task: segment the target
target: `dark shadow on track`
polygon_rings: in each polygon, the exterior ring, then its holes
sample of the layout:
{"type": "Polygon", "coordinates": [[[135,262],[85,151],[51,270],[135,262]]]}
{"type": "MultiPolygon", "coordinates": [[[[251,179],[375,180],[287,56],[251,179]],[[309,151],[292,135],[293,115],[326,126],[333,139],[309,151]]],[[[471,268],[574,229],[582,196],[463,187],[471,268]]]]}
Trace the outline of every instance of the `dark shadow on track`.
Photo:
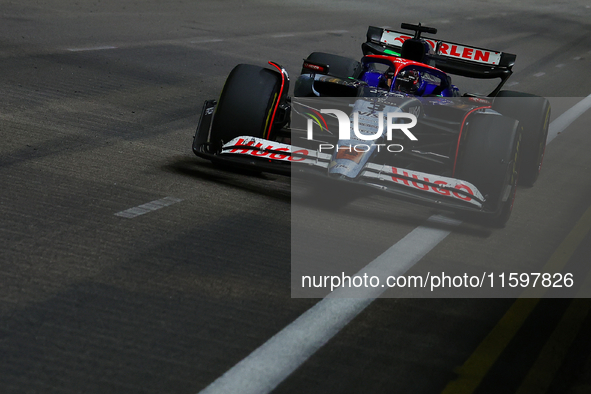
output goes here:
{"type": "Polygon", "coordinates": [[[493,229],[482,226],[477,220],[465,221],[460,215],[449,212],[440,211],[430,208],[424,208],[433,215],[440,215],[463,221],[459,226],[448,224],[442,221],[425,221],[423,216],[419,217],[415,215],[403,213],[398,210],[389,209],[393,203],[399,206],[421,206],[378,194],[369,189],[327,178],[322,183],[316,182],[308,184],[301,180],[292,181],[292,203],[304,207],[332,213],[342,216],[363,218],[378,222],[387,222],[411,226],[421,226],[451,231],[457,233],[467,234],[475,237],[486,238],[491,235],[493,229]],[[367,203],[359,200],[367,199],[367,203]]]}
{"type": "Polygon", "coordinates": [[[290,186],[288,182],[272,182],[275,180],[284,177],[234,169],[228,169],[215,166],[209,162],[196,158],[178,157],[161,167],[162,170],[173,173],[223,185],[286,202],[291,202],[290,186]]]}
{"type": "Polygon", "coordinates": [[[199,158],[178,157],[160,168],[165,171],[227,186],[304,207],[332,213],[336,215],[369,219],[379,222],[387,222],[413,226],[421,226],[438,229],[445,230],[480,238],[486,238],[490,236],[494,229],[483,226],[476,220],[468,220],[460,215],[426,208],[433,215],[439,214],[463,222],[458,226],[438,221],[425,221],[423,217],[419,217],[409,214],[402,214],[379,205],[388,204],[386,200],[399,204],[410,204],[394,199],[387,199],[383,196],[373,200],[373,194],[366,189],[361,189],[354,186],[336,181],[328,180],[322,184],[314,183],[314,187],[294,182],[287,183],[287,178],[282,176],[255,172],[233,168],[221,168],[199,158]],[[370,205],[362,205],[354,202],[363,198],[372,198],[370,205]],[[281,183],[273,181],[281,179],[281,183]]]}

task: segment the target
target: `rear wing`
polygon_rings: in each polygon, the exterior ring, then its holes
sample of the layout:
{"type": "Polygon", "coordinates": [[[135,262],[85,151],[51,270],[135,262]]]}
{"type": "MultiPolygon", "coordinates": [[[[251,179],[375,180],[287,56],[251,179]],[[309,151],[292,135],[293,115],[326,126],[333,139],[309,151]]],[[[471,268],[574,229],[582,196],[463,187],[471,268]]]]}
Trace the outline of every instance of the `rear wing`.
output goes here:
{"type": "MultiPolygon", "coordinates": [[[[424,62],[445,72],[472,78],[488,79],[501,78],[502,82],[491,95],[496,95],[504,83],[512,73],[512,69],[517,55],[440,40],[423,36],[419,38],[429,44],[430,50],[425,56],[424,62]]],[[[367,32],[367,41],[361,45],[364,55],[370,54],[402,56],[402,44],[409,39],[414,39],[411,34],[370,26],[367,32]]]]}

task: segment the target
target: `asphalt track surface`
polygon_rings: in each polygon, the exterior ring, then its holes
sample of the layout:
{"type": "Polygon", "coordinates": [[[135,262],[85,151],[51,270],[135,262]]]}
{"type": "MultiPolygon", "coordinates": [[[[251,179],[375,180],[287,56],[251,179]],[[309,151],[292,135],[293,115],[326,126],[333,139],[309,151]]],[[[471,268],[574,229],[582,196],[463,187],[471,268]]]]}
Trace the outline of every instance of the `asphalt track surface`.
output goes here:
{"type": "MultiPolygon", "coordinates": [[[[550,97],[567,97],[553,106],[553,121],[591,93],[588,77],[591,63],[591,10],[585,2],[512,2],[508,1],[427,3],[287,1],[283,3],[230,1],[172,2],[0,2],[0,393],[197,393],[205,389],[215,392],[217,380],[318,304],[319,300],[291,298],[290,239],[292,198],[289,178],[270,175],[254,176],[220,170],[192,155],[190,148],[202,101],[217,97],[228,72],[237,63],[263,64],[274,59],[296,76],[303,57],[314,50],[357,57],[368,25],[397,27],[400,22],[419,22],[437,27],[442,38],[519,54],[511,88],[550,97]]],[[[591,323],[589,299],[479,299],[475,297],[458,299],[380,299],[367,304],[314,351],[297,361],[282,347],[262,364],[272,370],[269,360],[290,361],[294,372],[270,376],[255,369],[232,383],[232,392],[246,392],[248,387],[265,387],[257,392],[294,393],[355,393],[376,392],[425,393],[586,393],[591,391],[591,323]]],[[[519,188],[512,218],[505,229],[489,229],[466,222],[444,229],[450,233],[417,262],[417,266],[511,267],[518,272],[537,271],[549,264],[565,265],[563,272],[576,269],[577,281],[588,279],[591,248],[589,209],[591,202],[591,139],[588,134],[591,112],[583,112],[548,145],[542,174],[534,189],[519,188]]],[[[377,198],[367,198],[352,203],[339,213],[318,211],[309,216],[320,226],[330,219],[336,229],[358,219],[371,223],[372,233],[349,235],[351,243],[372,239],[374,254],[360,261],[360,269],[439,213],[428,208],[377,198]]]]}

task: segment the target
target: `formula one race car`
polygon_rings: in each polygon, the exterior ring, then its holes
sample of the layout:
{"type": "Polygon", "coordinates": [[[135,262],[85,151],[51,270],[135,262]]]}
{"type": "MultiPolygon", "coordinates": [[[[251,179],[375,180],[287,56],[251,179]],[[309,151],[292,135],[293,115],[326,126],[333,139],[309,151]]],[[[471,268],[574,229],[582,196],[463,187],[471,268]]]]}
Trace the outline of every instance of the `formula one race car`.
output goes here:
{"type": "Polygon", "coordinates": [[[301,74],[295,82],[294,97],[288,97],[289,79],[286,69],[270,61],[271,69],[241,63],[229,74],[219,99],[205,101],[193,143],[194,153],[215,163],[287,175],[310,173],[360,185],[401,197],[454,210],[475,212],[492,224],[503,225],[510,217],[517,184],[532,186],[538,177],[544,153],[549,124],[550,106],[546,98],[501,89],[512,73],[516,55],[423,37],[421,33],[436,34],[435,28],[403,23],[402,29],[414,31],[413,35],[375,27],[369,27],[361,61],[315,51],[304,60],[301,74]],[[500,79],[498,86],[488,95],[460,93],[448,74],[480,79],[500,79]]]}

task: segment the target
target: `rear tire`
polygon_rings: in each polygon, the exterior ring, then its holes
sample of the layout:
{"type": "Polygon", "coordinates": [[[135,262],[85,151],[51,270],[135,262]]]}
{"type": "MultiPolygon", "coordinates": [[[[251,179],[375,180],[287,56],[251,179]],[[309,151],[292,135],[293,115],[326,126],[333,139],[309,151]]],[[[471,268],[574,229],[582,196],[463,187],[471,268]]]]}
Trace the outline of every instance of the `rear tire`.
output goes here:
{"type": "Polygon", "coordinates": [[[475,185],[485,198],[484,210],[486,211],[482,217],[486,224],[498,227],[503,227],[511,215],[517,184],[521,134],[518,122],[507,117],[491,114],[476,114],[471,116],[467,132],[467,138],[463,148],[463,154],[459,177],[475,185]]]}
{"type": "Polygon", "coordinates": [[[257,66],[245,64],[239,64],[230,72],[222,91],[215,112],[211,129],[210,142],[213,146],[213,151],[219,151],[223,144],[239,136],[250,136],[264,138],[271,119],[271,113],[277,102],[281,85],[281,79],[277,72],[257,66]]]}
{"type": "Polygon", "coordinates": [[[519,184],[532,187],[538,178],[541,168],[543,160],[548,132],[550,115],[551,111],[549,101],[545,98],[525,93],[510,91],[501,91],[496,97],[502,100],[494,100],[493,109],[505,116],[518,120],[523,128],[522,145],[520,164],[520,175],[519,184]]]}
{"type": "MultiPolygon", "coordinates": [[[[360,67],[360,62],[346,57],[322,52],[314,52],[308,56],[307,60],[330,66],[329,67],[329,74],[335,76],[344,78],[355,77],[360,67]]],[[[302,74],[309,74],[311,70],[302,69],[302,74]]]]}

